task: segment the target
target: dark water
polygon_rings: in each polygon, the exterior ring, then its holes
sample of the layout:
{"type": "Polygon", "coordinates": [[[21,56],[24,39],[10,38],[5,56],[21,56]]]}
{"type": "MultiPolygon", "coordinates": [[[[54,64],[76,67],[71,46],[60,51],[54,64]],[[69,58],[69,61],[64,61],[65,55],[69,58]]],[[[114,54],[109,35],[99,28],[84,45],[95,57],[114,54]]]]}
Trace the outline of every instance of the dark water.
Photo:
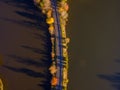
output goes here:
{"type": "MultiPolygon", "coordinates": [[[[69,45],[69,54],[70,58],[69,65],[69,77],[70,81],[68,90],[120,90],[120,47],[120,29],[120,11],[119,13],[120,7],[119,5],[120,1],[118,0],[75,0],[73,1],[69,0],[70,6],[70,13],[68,26],[67,31],[68,35],[71,39],[71,43],[69,45]]],[[[33,0],[0,0],[0,55],[1,59],[0,64],[4,65],[0,69],[1,76],[4,80],[6,90],[45,90],[49,90],[50,83],[48,83],[50,78],[47,78],[50,76],[47,70],[50,64],[50,60],[49,62],[50,57],[49,53],[51,48],[48,48],[50,44],[49,35],[47,30],[47,26],[45,23],[45,18],[31,2],[33,0]]]]}
{"type": "Polygon", "coordinates": [[[119,5],[120,1],[118,0],[75,0],[73,1],[69,1],[70,3],[70,14],[68,28],[69,35],[71,38],[71,42],[69,46],[70,61],[69,78],[70,78],[69,89],[67,90],[120,90],[120,73],[119,75],[120,69],[120,60],[119,62],[120,56],[120,7],[119,5]]]}
{"type": "Polygon", "coordinates": [[[45,22],[45,17],[38,8],[34,6],[32,0],[1,0],[0,3],[0,65],[1,63],[0,70],[0,77],[3,79],[4,83],[5,90],[50,90],[50,82],[51,76],[49,73],[48,69],[50,65],[51,61],[50,55],[51,49],[50,36],[47,30],[48,26],[45,22]]]}

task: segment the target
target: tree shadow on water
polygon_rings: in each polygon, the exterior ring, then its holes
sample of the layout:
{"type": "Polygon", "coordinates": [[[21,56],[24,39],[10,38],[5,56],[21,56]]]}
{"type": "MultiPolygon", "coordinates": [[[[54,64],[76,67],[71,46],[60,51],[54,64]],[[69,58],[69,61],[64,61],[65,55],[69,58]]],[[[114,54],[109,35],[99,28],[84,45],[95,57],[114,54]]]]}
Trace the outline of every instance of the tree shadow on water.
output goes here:
{"type": "Polygon", "coordinates": [[[41,30],[41,29],[45,31],[47,30],[48,26],[45,21],[46,17],[44,14],[42,14],[41,10],[37,8],[34,4],[33,0],[1,0],[0,2],[6,3],[7,4],[11,6],[19,8],[20,9],[18,9],[15,11],[13,12],[20,16],[24,18],[24,20],[17,19],[17,20],[7,18],[1,17],[0,18],[0,19],[12,22],[18,24],[23,25],[29,27],[33,27],[38,29],[41,30]]]}
{"type": "Polygon", "coordinates": [[[25,45],[21,45],[21,47],[31,51],[37,54],[42,55],[42,58],[38,59],[41,61],[45,63],[47,63],[48,66],[50,66],[52,62],[51,57],[51,46],[50,45],[52,44],[47,44],[44,49],[36,48],[31,46],[25,45]]]}
{"type": "Polygon", "coordinates": [[[51,89],[50,79],[46,80],[48,81],[43,81],[42,84],[38,84],[38,86],[43,87],[44,87],[45,90],[51,90],[50,87],[51,89]]]}
{"type": "Polygon", "coordinates": [[[10,60],[29,66],[41,67],[47,69],[46,72],[37,72],[33,70],[29,69],[26,67],[16,68],[18,67],[13,66],[3,65],[3,67],[7,69],[18,73],[22,73],[25,74],[30,77],[37,78],[43,78],[47,80],[39,83],[38,86],[42,87],[46,90],[50,90],[50,84],[51,76],[48,70],[49,65],[50,67],[51,61],[51,54],[50,56],[51,48],[50,35],[48,31],[48,26],[45,21],[46,17],[46,16],[42,14],[41,10],[36,7],[33,2],[33,0],[0,0],[0,2],[7,4],[17,9],[14,12],[15,14],[20,16],[21,18],[14,19],[13,17],[11,20],[11,17],[0,17],[0,19],[14,23],[31,28],[31,27],[36,28],[34,31],[40,31],[40,34],[40,35],[36,33],[33,34],[39,39],[41,39],[41,42],[44,41],[44,49],[33,47],[29,45],[21,44],[23,45],[19,46],[27,50],[34,52],[36,54],[43,55],[45,56],[37,60],[35,59],[23,57],[18,56],[20,55],[11,54],[6,56],[8,56],[13,59],[10,60]],[[41,34],[42,31],[43,34],[41,34]]]}
{"type": "Polygon", "coordinates": [[[120,90],[120,73],[116,73],[113,75],[102,75],[104,74],[97,75],[99,78],[107,80],[111,82],[113,84],[111,86],[115,88],[116,90],[120,90]]]}
{"type": "Polygon", "coordinates": [[[40,40],[40,39],[44,41],[50,45],[51,45],[50,39],[51,35],[47,33],[43,33],[47,35],[46,36],[40,35],[42,34],[34,33],[34,36],[35,38],[40,40]],[[48,39],[49,39],[49,40],[48,41],[48,39]]]}
{"type": "Polygon", "coordinates": [[[44,72],[48,74],[46,78],[47,79],[43,81],[39,84],[37,85],[40,87],[44,87],[44,90],[51,90],[51,82],[50,84],[52,76],[49,71],[44,72]]]}
{"type": "Polygon", "coordinates": [[[23,45],[21,45],[21,47],[32,51],[39,54],[44,54],[49,55],[51,51],[51,48],[50,47],[46,48],[43,50],[39,49],[41,48],[36,48],[31,46],[23,45]]]}
{"type": "Polygon", "coordinates": [[[13,58],[12,61],[16,61],[16,62],[30,66],[41,67],[49,67],[50,63],[51,62],[46,62],[42,61],[44,60],[42,57],[38,59],[26,58],[21,57],[16,55],[8,55],[8,57],[13,58]]]}
{"type": "Polygon", "coordinates": [[[43,87],[44,89],[45,90],[52,90],[50,89],[51,85],[50,82],[52,77],[48,69],[50,67],[51,61],[50,63],[50,59],[48,63],[48,60],[47,62],[43,62],[42,59],[37,60],[29,58],[25,58],[15,55],[8,55],[8,57],[13,58],[12,61],[14,61],[28,66],[28,67],[20,68],[12,67],[14,66],[3,65],[3,67],[9,70],[13,71],[17,73],[22,73],[29,76],[29,77],[38,78],[44,78],[45,80],[44,81],[40,81],[39,84],[36,84],[40,87],[43,87]],[[38,68],[42,68],[40,67],[45,68],[48,70],[43,71],[45,72],[38,71],[40,72],[33,71],[35,70],[28,69],[29,66],[34,66],[38,68]]]}
{"type": "Polygon", "coordinates": [[[36,72],[32,70],[25,68],[16,68],[9,66],[5,66],[4,64],[3,68],[4,67],[15,72],[27,74],[26,75],[36,78],[46,77],[45,76],[45,75],[39,72],[36,72]]]}
{"type": "Polygon", "coordinates": [[[13,60],[10,62],[14,61],[25,65],[27,66],[22,67],[22,64],[20,68],[19,66],[19,68],[15,66],[3,65],[2,67],[6,68],[7,69],[17,73],[21,73],[33,78],[43,78],[44,80],[45,81],[41,81],[37,84],[36,85],[40,86],[38,87],[43,87],[44,89],[45,90],[52,90],[50,89],[51,85],[50,82],[52,77],[48,69],[50,67],[51,63],[50,58],[45,59],[47,60],[46,62],[44,58],[38,59],[25,58],[24,56],[24,58],[16,55],[8,55],[8,57],[13,58],[9,60],[13,60]],[[41,70],[37,71],[37,72],[29,68],[29,67],[33,66],[37,68],[43,68],[46,70],[42,71],[41,70]]]}
{"type": "MultiPolygon", "coordinates": [[[[115,90],[120,90],[120,72],[116,72],[112,75],[98,74],[97,76],[102,79],[106,80],[112,83],[111,85],[114,89],[115,87],[115,90]]],[[[115,60],[115,62],[120,63],[120,60],[115,60]]]]}

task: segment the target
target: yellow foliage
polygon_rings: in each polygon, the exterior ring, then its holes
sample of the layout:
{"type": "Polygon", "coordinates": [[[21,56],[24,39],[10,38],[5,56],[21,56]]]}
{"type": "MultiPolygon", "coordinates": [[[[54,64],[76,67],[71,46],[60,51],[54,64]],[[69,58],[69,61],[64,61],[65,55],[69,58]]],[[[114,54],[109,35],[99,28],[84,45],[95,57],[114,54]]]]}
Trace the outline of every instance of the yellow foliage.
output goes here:
{"type": "Polygon", "coordinates": [[[48,18],[51,17],[52,14],[52,10],[48,10],[47,15],[48,18]]]}
{"type": "Polygon", "coordinates": [[[47,18],[46,21],[47,24],[53,24],[54,22],[54,18],[52,16],[51,18],[47,18]]]}
{"type": "Polygon", "coordinates": [[[49,28],[50,31],[53,31],[54,30],[54,26],[52,25],[50,25],[49,28]]]}
{"type": "Polygon", "coordinates": [[[3,83],[1,78],[0,81],[0,90],[3,90],[3,83]]]}

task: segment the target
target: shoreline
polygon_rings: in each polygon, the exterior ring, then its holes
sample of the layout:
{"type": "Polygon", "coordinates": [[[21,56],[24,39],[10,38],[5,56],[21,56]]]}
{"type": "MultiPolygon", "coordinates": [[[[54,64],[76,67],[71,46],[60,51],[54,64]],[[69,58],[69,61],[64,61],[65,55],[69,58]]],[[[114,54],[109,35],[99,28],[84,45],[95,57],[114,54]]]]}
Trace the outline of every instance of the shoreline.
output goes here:
{"type": "Polygon", "coordinates": [[[68,50],[67,52],[68,47],[67,44],[71,41],[69,40],[71,39],[67,38],[66,33],[66,22],[68,21],[67,17],[68,19],[68,14],[67,12],[69,7],[67,3],[67,0],[63,0],[54,2],[53,0],[53,2],[48,0],[43,0],[43,2],[40,2],[40,0],[35,0],[35,3],[39,5],[41,5],[37,7],[41,8],[43,13],[47,15],[46,21],[49,26],[49,28],[48,28],[51,35],[51,36],[55,36],[56,37],[51,37],[52,49],[51,55],[52,59],[52,64],[50,68],[49,69],[51,73],[52,77],[51,84],[53,89],[54,88],[60,88],[60,90],[67,90],[68,77],[67,73],[68,75],[68,50]],[[60,61],[59,61],[56,56],[60,53],[61,56],[60,61]],[[55,7],[57,6],[50,4],[53,3],[58,5],[58,7],[55,7]],[[57,32],[59,37],[60,38],[56,39],[57,32]],[[59,44],[62,46],[55,46],[59,44]],[[59,64],[60,62],[60,67],[58,66],[59,64]],[[63,62],[62,60],[63,58],[63,62]],[[56,24],[58,25],[55,25],[56,24]],[[57,50],[59,51],[56,51],[57,50]],[[61,66],[62,65],[64,66],[61,66]]]}

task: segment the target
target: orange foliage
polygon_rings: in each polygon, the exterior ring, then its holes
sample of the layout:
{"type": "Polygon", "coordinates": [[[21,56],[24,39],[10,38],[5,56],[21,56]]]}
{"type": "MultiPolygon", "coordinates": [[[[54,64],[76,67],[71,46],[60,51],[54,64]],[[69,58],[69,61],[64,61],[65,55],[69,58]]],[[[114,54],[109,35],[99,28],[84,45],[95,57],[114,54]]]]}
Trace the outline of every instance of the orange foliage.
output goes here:
{"type": "Polygon", "coordinates": [[[54,86],[56,86],[58,83],[58,78],[57,77],[53,77],[51,81],[51,85],[54,86]]]}

